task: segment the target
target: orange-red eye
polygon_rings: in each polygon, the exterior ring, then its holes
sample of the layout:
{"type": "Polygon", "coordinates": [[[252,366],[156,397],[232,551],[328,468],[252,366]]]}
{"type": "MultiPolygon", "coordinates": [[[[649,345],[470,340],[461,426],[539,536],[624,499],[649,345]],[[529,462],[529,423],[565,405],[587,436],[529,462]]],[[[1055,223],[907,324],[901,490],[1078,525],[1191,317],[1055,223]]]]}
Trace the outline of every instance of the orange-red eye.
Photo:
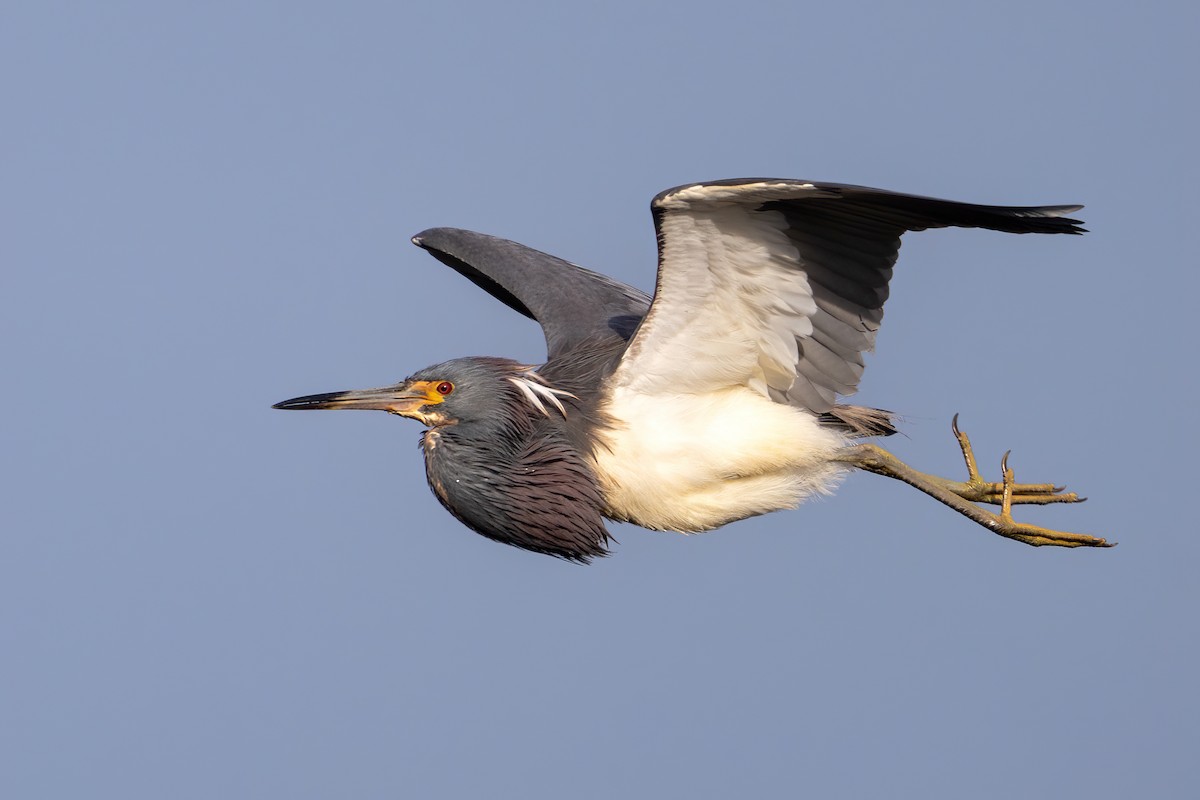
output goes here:
{"type": "Polygon", "coordinates": [[[443,381],[436,385],[435,390],[443,396],[448,395],[454,390],[454,386],[451,382],[443,381]]]}

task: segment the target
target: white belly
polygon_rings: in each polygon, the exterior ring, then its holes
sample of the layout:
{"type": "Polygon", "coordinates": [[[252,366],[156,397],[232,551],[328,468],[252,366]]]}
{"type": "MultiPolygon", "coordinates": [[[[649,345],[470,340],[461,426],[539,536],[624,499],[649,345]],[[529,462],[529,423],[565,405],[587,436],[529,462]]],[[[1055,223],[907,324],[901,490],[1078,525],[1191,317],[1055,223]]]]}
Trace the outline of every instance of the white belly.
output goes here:
{"type": "Polygon", "coordinates": [[[613,419],[614,427],[602,434],[593,463],[607,506],[604,515],[653,529],[692,532],[707,530],[739,519],[795,506],[812,493],[832,491],[844,469],[828,461],[847,442],[840,433],[820,426],[813,414],[773,402],[748,388],[738,387],[707,395],[648,396],[624,389],[615,389],[605,410],[613,419]]]}

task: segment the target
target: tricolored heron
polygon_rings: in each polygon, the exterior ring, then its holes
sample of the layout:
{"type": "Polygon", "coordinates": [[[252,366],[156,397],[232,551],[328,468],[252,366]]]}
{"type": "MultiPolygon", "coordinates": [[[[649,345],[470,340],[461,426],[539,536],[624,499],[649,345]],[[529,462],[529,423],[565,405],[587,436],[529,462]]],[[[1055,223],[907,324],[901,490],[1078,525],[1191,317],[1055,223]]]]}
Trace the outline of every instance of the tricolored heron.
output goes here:
{"type": "Polygon", "coordinates": [[[828,493],[848,469],[865,470],[906,482],[1002,536],[1033,545],[1108,546],[1104,539],[1015,522],[1012,504],[1076,502],[1082,499],[1053,484],[1017,484],[1005,458],[999,483],[982,480],[967,436],[952,426],[967,465],[968,480],[954,481],[915,471],[884,449],[860,439],[896,432],[892,413],[838,402],[855,391],[880,324],[902,233],[938,227],[976,227],[1014,233],[1084,233],[1080,221],[1064,216],[1082,206],[1007,207],[966,204],[863,187],[801,180],[750,178],[692,184],[666,190],[651,201],[660,252],[655,297],[589,270],[510,241],[459,229],[437,228],[418,234],[412,241],[515,310],[541,323],[547,345],[547,361],[537,366],[494,357],[461,358],[426,368],[385,388],[304,396],[278,403],[280,409],[375,409],[419,420],[428,427],[421,440],[429,485],[446,509],[468,527],[490,539],[581,563],[608,553],[605,517],[661,531],[700,532],[759,514],[790,508],[815,493],[828,493]],[[981,508],[980,502],[1000,506],[999,514],[981,508]]]}

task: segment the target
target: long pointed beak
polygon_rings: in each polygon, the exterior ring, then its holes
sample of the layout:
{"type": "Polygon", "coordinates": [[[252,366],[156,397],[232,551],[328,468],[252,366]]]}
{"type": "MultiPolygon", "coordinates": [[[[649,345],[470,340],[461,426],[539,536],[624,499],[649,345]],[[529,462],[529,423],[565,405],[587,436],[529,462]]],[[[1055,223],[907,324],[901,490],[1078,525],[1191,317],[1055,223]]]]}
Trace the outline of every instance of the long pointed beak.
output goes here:
{"type": "Polygon", "coordinates": [[[290,399],[274,404],[272,408],[290,410],[301,410],[324,409],[339,410],[343,409],[382,410],[395,414],[411,416],[422,406],[430,401],[427,393],[416,388],[401,384],[396,386],[310,395],[290,399]]]}

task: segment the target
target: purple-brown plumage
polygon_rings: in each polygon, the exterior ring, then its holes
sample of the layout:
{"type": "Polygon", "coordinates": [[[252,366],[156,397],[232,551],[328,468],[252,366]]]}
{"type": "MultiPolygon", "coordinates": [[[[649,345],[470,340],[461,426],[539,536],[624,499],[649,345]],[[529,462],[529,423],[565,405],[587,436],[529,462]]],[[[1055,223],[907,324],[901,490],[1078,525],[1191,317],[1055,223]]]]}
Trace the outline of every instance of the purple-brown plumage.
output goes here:
{"type": "Polygon", "coordinates": [[[440,406],[447,420],[428,429],[421,440],[430,488],[449,512],[471,529],[495,541],[581,563],[607,554],[608,537],[601,514],[602,502],[596,480],[568,430],[577,415],[584,415],[584,402],[562,396],[565,414],[550,406],[545,414],[526,399],[514,382],[531,380],[529,367],[498,358],[462,358],[422,370],[409,380],[453,381],[454,390],[440,406]]]}

